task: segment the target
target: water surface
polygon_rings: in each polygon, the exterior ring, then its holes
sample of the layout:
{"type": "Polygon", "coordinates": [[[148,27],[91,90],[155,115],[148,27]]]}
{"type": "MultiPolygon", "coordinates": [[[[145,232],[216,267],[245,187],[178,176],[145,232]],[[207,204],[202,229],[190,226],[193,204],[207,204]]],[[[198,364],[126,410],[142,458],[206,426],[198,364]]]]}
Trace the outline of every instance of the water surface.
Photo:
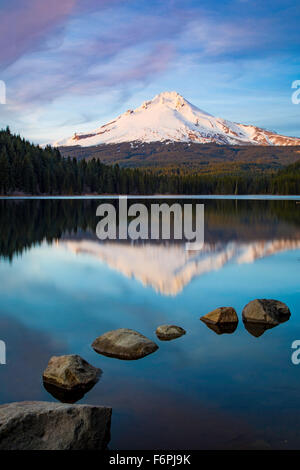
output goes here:
{"type": "Polygon", "coordinates": [[[0,403],[25,400],[56,400],[44,388],[40,379],[51,355],[78,354],[104,371],[100,381],[79,403],[110,405],[113,409],[111,448],[128,449],[162,449],[269,448],[287,449],[300,447],[300,412],[299,401],[300,367],[291,363],[291,343],[300,337],[300,289],[299,278],[300,256],[300,208],[294,200],[198,200],[205,204],[205,248],[199,252],[186,252],[183,244],[176,242],[139,243],[115,242],[101,243],[95,235],[97,199],[79,200],[0,200],[0,338],[7,344],[7,365],[0,366],[0,403]],[[138,361],[123,361],[98,355],[90,346],[94,339],[106,331],[121,327],[136,329],[158,343],[159,351],[138,361]],[[290,320],[255,337],[246,330],[241,319],[242,307],[254,298],[274,298],[287,303],[292,313],[290,320]],[[231,334],[218,335],[199,321],[199,317],[219,306],[234,306],[240,318],[237,330],[231,334]],[[158,324],[179,324],[188,332],[185,336],[171,342],[160,342],[154,334],[158,324]]]}

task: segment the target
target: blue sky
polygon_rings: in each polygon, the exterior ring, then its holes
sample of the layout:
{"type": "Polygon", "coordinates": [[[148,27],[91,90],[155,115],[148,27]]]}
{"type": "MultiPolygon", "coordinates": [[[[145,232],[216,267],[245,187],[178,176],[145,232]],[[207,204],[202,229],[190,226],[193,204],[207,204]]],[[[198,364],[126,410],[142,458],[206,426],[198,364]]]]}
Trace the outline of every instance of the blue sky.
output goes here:
{"type": "Polygon", "coordinates": [[[130,108],[134,108],[162,91],[175,90],[194,104],[212,114],[234,121],[257,125],[285,134],[300,137],[300,105],[291,104],[292,81],[300,79],[300,6],[296,0],[230,0],[201,1],[189,0],[53,0],[49,3],[42,0],[0,0],[0,80],[5,81],[7,89],[7,105],[0,105],[0,127],[10,125],[11,129],[38,143],[48,143],[81,131],[91,130],[130,108]]]}

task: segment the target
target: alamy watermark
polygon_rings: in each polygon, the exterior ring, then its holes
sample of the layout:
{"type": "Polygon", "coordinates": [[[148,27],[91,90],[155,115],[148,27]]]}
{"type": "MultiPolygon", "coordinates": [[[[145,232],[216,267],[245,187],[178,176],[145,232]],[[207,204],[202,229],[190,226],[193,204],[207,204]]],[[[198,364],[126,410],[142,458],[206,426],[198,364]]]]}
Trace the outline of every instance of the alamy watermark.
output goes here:
{"type": "Polygon", "coordinates": [[[0,340],[0,365],[5,365],[6,363],[6,345],[4,341],[0,340]]]}
{"type": "Polygon", "coordinates": [[[6,85],[4,81],[0,80],[0,105],[5,105],[6,103],[6,85]]]}
{"type": "Polygon", "coordinates": [[[291,360],[294,365],[299,365],[300,363],[300,340],[294,340],[291,346],[292,349],[294,350],[291,356],[291,360]]]}
{"type": "Polygon", "coordinates": [[[295,104],[299,104],[300,102],[300,80],[295,80],[292,84],[292,89],[297,89],[293,92],[292,97],[292,103],[295,104]]]}
{"type": "Polygon", "coordinates": [[[204,204],[183,204],[175,203],[171,204],[154,202],[154,200],[160,198],[148,198],[148,204],[138,203],[128,204],[128,198],[124,196],[117,197],[118,203],[118,207],[111,203],[104,203],[99,205],[96,212],[97,217],[102,217],[97,225],[96,230],[97,237],[101,240],[168,240],[181,240],[186,242],[185,245],[186,250],[202,250],[204,242],[204,204]],[[152,201],[149,205],[149,199],[152,201]]]}

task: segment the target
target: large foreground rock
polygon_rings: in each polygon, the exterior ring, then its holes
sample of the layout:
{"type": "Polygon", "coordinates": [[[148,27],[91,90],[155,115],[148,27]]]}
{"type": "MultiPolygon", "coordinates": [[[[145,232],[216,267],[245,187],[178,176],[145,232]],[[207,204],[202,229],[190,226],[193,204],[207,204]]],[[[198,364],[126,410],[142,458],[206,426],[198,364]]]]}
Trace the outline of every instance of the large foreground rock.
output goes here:
{"type": "Polygon", "coordinates": [[[273,325],[277,325],[288,320],[291,314],[289,309],[287,305],[277,300],[269,299],[255,299],[247,304],[244,308],[242,314],[244,322],[263,323],[273,325]]]}
{"type": "Polygon", "coordinates": [[[97,406],[79,405],[72,405],[44,402],[20,402],[7,404],[0,406],[0,450],[105,450],[110,439],[111,408],[97,406]]]}
{"type": "Polygon", "coordinates": [[[116,330],[110,331],[97,338],[92,345],[93,348],[96,352],[106,356],[126,360],[134,360],[142,358],[156,351],[159,347],[155,343],[143,335],[133,330],[122,328],[116,330]]]}
{"type": "Polygon", "coordinates": [[[167,341],[175,339],[180,337],[186,334],[186,331],[182,328],[178,326],[174,325],[160,325],[156,330],[156,334],[159,339],[163,341],[167,341]]]}
{"type": "Polygon", "coordinates": [[[78,355],[65,355],[63,356],[53,356],[50,360],[43,374],[43,381],[54,386],[73,391],[78,390],[85,391],[90,388],[99,380],[102,370],[94,367],[78,355]]]}
{"type": "Polygon", "coordinates": [[[214,325],[229,324],[237,324],[238,322],[238,317],[236,312],[234,308],[230,307],[221,307],[216,309],[201,317],[200,320],[204,322],[205,323],[214,325]]]}

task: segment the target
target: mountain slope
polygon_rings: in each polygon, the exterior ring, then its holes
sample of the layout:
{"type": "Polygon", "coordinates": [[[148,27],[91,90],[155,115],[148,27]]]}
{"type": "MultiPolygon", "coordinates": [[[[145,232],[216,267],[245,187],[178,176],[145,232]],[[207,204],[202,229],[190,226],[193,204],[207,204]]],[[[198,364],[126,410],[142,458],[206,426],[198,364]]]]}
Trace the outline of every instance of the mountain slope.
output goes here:
{"type": "Polygon", "coordinates": [[[201,174],[234,174],[246,172],[273,172],[284,166],[300,160],[300,146],[261,146],[251,144],[245,145],[220,145],[213,143],[205,144],[178,142],[171,142],[167,144],[163,142],[143,143],[133,142],[125,142],[118,144],[105,144],[88,147],[74,146],[66,146],[58,148],[62,155],[66,157],[91,160],[95,158],[103,163],[111,165],[118,163],[121,168],[139,168],[156,172],[162,171],[166,174],[184,174],[201,172],[201,174]]]}
{"type": "Polygon", "coordinates": [[[283,146],[300,145],[300,138],[287,137],[254,126],[235,123],[211,115],[191,104],[175,91],[161,93],[149,101],[144,102],[139,108],[127,111],[112,121],[88,133],[79,133],[70,138],[55,142],[55,146],[80,146],[84,147],[105,144],[113,144],[125,142],[176,142],[211,143],[230,145],[279,145],[283,146]]]}

